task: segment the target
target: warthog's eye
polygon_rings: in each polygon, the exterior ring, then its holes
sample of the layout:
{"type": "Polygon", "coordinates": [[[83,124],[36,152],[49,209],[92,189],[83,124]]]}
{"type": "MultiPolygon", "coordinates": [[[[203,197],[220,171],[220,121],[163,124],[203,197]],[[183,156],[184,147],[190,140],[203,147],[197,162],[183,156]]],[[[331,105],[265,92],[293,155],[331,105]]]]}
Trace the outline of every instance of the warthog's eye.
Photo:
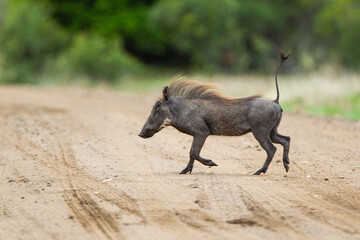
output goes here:
{"type": "Polygon", "coordinates": [[[156,110],[159,109],[160,105],[161,106],[160,102],[158,102],[155,104],[155,108],[156,110]]]}

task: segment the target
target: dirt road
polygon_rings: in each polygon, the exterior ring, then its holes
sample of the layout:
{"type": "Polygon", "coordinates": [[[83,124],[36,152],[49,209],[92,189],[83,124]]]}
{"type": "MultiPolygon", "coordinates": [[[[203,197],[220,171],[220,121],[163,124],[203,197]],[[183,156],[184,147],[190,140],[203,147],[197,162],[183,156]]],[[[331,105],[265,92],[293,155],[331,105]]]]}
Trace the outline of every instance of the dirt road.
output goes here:
{"type": "Polygon", "coordinates": [[[192,138],[168,127],[152,138],[144,140],[137,136],[148,115],[157,95],[149,93],[145,96],[100,90],[87,90],[48,88],[0,87],[0,94],[0,239],[155,239],[354,239],[360,239],[360,123],[288,114],[284,114],[279,132],[292,137],[290,156],[290,172],[286,173],[280,161],[282,150],[281,145],[266,175],[256,176],[251,175],[264,163],[265,154],[251,134],[240,137],[209,137],[202,151],[202,155],[215,161],[219,166],[210,169],[196,162],[192,175],[178,175],[186,165],[192,138]]]}

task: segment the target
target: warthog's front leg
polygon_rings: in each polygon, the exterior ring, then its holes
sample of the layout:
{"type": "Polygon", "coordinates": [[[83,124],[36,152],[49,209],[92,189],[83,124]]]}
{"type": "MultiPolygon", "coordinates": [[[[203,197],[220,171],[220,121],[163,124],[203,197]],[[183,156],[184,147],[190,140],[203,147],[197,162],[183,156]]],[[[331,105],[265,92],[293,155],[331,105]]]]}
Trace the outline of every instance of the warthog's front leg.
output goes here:
{"type": "Polygon", "coordinates": [[[185,174],[189,172],[190,173],[192,172],[194,161],[195,159],[202,163],[203,164],[209,166],[216,166],[218,165],[211,160],[202,158],[199,154],[208,135],[202,136],[204,135],[196,135],[193,140],[192,145],[190,152],[190,159],[186,168],[181,171],[180,174],[185,174]]]}

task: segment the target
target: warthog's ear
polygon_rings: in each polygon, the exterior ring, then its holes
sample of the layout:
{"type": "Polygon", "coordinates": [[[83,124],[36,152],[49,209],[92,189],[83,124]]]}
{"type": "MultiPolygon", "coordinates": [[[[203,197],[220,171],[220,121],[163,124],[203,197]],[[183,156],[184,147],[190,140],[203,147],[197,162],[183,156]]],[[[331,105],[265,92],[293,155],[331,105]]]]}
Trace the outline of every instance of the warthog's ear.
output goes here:
{"type": "Polygon", "coordinates": [[[169,102],[170,100],[170,92],[168,86],[165,86],[163,90],[163,97],[165,101],[169,102]]]}

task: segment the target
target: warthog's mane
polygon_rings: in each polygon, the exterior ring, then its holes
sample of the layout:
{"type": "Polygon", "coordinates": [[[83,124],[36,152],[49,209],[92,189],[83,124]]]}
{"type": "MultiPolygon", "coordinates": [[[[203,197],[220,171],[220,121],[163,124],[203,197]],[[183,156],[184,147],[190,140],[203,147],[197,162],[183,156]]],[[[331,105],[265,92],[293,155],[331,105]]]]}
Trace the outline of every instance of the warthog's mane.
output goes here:
{"type": "Polygon", "coordinates": [[[225,96],[221,93],[218,90],[218,86],[211,84],[204,84],[200,82],[184,78],[185,77],[178,77],[173,80],[169,85],[170,96],[173,97],[185,98],[190,99],[224,99],[228,100],[232,99],[232,98],[225,96]]]}
{"type": "Polygon", "coordinates": [[[224,100],[228,102],[238,101],[239,101],[261,97],[257,95],[244,98],[233,98],[223,95],[219,90],[219,86],[212,84],[204,84],[200,82],[193,80],[188,79],[181,76],[175,78],[168,86],[170,93],[170,97],[176,97],[190,99],[195,99],[218,100],[224,100]]]}

